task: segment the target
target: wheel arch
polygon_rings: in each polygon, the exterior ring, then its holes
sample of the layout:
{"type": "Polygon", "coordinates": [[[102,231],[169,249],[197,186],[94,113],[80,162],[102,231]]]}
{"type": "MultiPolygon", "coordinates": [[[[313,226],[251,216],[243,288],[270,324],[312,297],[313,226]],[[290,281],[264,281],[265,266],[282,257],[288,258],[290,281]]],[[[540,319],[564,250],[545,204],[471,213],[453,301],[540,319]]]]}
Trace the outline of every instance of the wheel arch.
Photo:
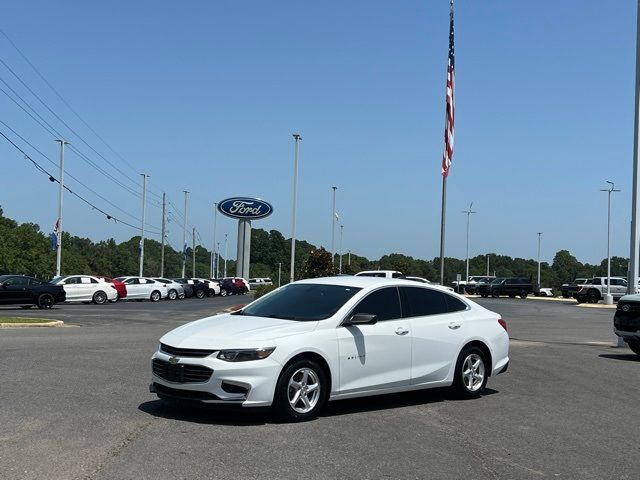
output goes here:
{"type": "Polygon", "coordinates": [[[481,340],[477,339],[473,339],[475,340],[468,341],[462,348],[459,353],[460,354],[465,348],[472,347],[477,347],[485,354],[488,365],[487,372],[490,377],[493,370],[493,359],[491,350],[487,344],[481,340]]]}
{"type": "Polygon", "coordinates": [[[303,359],[310,359],[316,361],[323,369],[327,377],[329,383],[328,388],[329,394],[332,391],[333,379],[334,376],[329,362],[327,360],[323,355],[317,352],[313,351],[304,351],[295,354],[286,361],[283,365],[280,371],[280,375],[289,365],[295,361],[303,359]]]}

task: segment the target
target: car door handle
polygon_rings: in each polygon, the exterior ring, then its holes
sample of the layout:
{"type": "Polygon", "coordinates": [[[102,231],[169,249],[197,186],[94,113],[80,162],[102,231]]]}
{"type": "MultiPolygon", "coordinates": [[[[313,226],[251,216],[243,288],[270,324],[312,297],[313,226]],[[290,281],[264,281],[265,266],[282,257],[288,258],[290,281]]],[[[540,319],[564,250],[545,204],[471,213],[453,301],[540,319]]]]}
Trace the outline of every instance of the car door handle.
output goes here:
{"type": "Polygon", "coordinates": [[[402,327],[398,327],[395,331],[395,334],[400,335],[405,335],[409,333],[409,330],[406,329],[402,327]]]}
{"type": "Polygon", "coordinates": [[[449,322],[448,328],[453,329],[451,330],[455,330],[459,328],[460,328],[461,325],[460,324],[455,322],[451,322],[450,324],[449,322]]]}

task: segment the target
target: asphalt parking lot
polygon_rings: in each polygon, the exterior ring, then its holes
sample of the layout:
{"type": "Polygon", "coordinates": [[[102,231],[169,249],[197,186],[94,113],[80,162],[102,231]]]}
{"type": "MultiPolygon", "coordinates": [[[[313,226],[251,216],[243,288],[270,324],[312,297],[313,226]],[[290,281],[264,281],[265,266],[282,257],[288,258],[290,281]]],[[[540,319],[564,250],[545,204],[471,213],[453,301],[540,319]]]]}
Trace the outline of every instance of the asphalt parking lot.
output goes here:
{"type": "Polygon", "coordinates": [[[466,401],[454,400],[445,389],[331,402],[325,414],[315,421],[299,424],[276,424],[267,412],[220,411],[209,408],[171,409],[148,392],[150,357],[163,333],[183,323],[247,301],[246,296],[169,302],[125,302],[104,306],[64,305],[47,312],[0,308],[0,314],[63,319],[67,328],[0,329],[0,479],[269,479],[273,478],[516,479],[549,478],[582,479],[636,479],[640,477],[639,407],[640,358],[626,348],[613,349],[612,310],[583,308],[567,303],[512,299],[479,299],[481,304],[502,314],[510,327],[511,361],[508,373],[490,379],[488,393],[480,399],[466,401]]]}

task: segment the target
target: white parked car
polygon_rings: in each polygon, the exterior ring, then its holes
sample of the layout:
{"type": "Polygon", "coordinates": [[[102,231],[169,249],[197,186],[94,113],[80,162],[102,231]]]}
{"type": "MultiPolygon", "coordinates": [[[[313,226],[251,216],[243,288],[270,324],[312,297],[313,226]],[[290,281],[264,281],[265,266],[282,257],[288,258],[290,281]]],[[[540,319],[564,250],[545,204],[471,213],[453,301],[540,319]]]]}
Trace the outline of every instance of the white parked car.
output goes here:
{"type": "Polygon", "coordinates": [[[96,304],[104,304],[108,301],[115,301],[118,295],[114,285],[96,277],[87,275],[70,275],[57,277],[51,280],[51,283],[62,286],[65,290],[67,302],[92,302],[96,304]]]}
{"type": "Polygon", "coordinates": [[[248,279],[248,283],[251,289],[259,286],[269,286],[273,285],[273,283],[271,279],[267,277],[263,277],[265,278],[252,278],[248,279]]]}
{"type": "Polygon", "coordinates": [[[509,361],[509,341],[505,323],[499,315],[461,296],[435,287],[406,280],[344,276],[298,281],[273,291],[234,313],[210,317],[183,325],[163,336],[158,349],[152,356],[152,383],[149,388],[161,398],[171,400],[190,399],[207,403],[238,404],[246,407],[271,405],[282,418],[295,421],[310,419],[317,415],[326,401],[435,387],[452,386],[462,397],[476,397],[484,391],[489,376],[507,371],[509,361]]]}
{"type": "Polygon", "coordinates": [[[440,284],[433,283],[427,279],[422,277],[408,276],[405,277],[405,279],[417,282],[424,283],[442,288],[450,292],[454,292],[455,291],[452,287],[444,286],[438,285],[440,284]]]}
{"type": "Polygon", "coordinates": [[[163,284],[167,287],[167,298],[170,300],[183,299],[185,298],[185,294],[183,285],[179,283],[174,280],[163,278],[154,278],[153,280],[157,281],[163,284]]]}
{"type": "Polygon", "coordinates": [[[155,302],[168,297],[168,290],[166,285],[151,278],[141,277],[119,277],[114,280],[119,280],[125,284],[127,289],[127,300],[150,300],[155,302]]]}

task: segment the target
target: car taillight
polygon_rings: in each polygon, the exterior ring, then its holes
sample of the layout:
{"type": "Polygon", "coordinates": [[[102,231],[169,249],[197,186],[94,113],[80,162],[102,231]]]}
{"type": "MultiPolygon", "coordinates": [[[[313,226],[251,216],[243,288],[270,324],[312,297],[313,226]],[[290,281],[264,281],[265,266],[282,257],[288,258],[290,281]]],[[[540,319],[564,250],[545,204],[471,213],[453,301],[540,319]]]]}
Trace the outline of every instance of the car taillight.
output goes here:
{"type": "Polygon", "coordinates": [[[504,330],[508,332],[506,321],[499,317],[498,322],[504,329],[504,330]]]}

